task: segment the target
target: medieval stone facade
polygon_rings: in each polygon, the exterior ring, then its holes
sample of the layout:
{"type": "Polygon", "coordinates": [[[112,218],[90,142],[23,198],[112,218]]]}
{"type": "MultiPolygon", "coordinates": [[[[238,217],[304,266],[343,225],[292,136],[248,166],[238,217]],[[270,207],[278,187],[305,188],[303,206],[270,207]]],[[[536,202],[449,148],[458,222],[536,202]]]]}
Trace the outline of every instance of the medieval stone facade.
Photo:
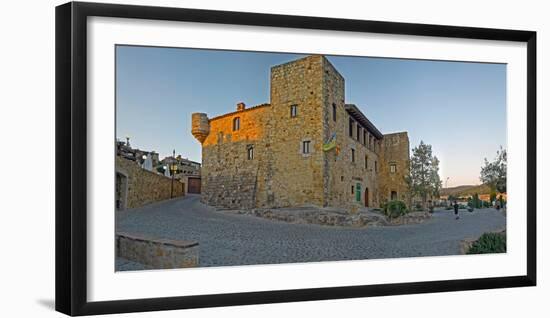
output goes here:
{"type": "Polygon", "coordinates": [[[192,133],[202,145],[202,200],[209,205],[231,208],[279,207],[310,205],[342,207],[364,206],[375,207],[393,198],[405,200],[407,189],[403,177],[408,173],[409,161],[409,140],[406,132],[383,135],[356,106],[345,102],[344,79],[325,57],[317,55],[307,57],[271,68],[271,80],[270,103],[247,108],[240,102],[236,111],[212,118],[203,113],[193,113],[192,118],[192,133]]]}

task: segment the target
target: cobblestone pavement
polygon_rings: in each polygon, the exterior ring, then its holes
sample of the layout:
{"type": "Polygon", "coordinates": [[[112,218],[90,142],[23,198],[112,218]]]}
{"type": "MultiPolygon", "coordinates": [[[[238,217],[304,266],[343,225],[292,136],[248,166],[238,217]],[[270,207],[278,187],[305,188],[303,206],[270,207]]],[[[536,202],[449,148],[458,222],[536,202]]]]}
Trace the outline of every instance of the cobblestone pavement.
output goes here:
{"type": "MultiPolygon", "coordinates": [[[[324,261],[446,255],[459,254],[459,241],[465,238],[476,237],[485,232],[503,229],[506,225],[506,218],[499,212],[493,209],[476,210],[471,213],[461,209],[459,220],[455,220],[452,211],[436,211],[431,219],[421,224],[383,227],[353,228],[314,225],[310,224],[292,224],[255,217],[221,212],[201,204],[197,195],[189,195],[185,197],[151,204],[140,208],[117,212],[116,226],[118,230],[133,233],[144,233],[160,238],[194,240],[199,242],[199,252],[200,266],[215,266],[324,261]]],[[[139,269],[130,263],[121,259],[117,259],[117,270],[139,269]]]]}

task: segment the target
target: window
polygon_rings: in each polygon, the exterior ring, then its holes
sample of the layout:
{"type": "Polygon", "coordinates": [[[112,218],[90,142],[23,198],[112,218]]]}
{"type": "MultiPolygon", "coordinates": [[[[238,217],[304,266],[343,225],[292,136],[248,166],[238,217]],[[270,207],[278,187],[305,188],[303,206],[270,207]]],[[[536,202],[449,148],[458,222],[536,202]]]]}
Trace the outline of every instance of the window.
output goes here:
{"type": "Polygon", "coordinates": [[[355,149],[351,149],[351,162],[355,162],[355,149]]]}
{"type": "Polygon", "coordinates": [[[353,137],[354,126],[354,122],[353,119],[350,118],[349,121],[349,136],[352,137],[353,137]]]}
{"type": "Polygon", "coordinates": [[[352,184],[351,189],[351,194],[354,194],[355,190],[354,192],[354,187],[352,184]]]}
{"type": "Polygon", "coordinates": [[[396,171],[396,164],[394,163],[390,163],[390,171],[391,173],[395,173],[396,171]]]}
{"type": "Polygon", "coordinates": [[[396,200],[398,199],[397,194],[397,192],[395,191],[391,191],[391,200],[394,201],[392,200],[396,200]]]}
{"type": "Polygon", "coordinates": [[[365,156],[365,169],[368,170],[368,156],[365,156]]]}
{"type": "Polygon", "coordinates": [[[249,145],[248,147],[247,145],[247,159],[249,160],[253,160],[254,158],[254,149],[253,145],[249,145]]]}
{"type": "Polygon", "coordinates": [[[303,141],[302,144],[302,153],[305,154],[309,154],[310,152],[310,145],[311,141],[303,141]]]}
{"type": "Polygon", "coordinates": [[[297,105],[291,105],[290,108],[290,117],[297,117],[297,105]]]}
{"type": "Polygon", "coordinates": [[[240,129],[240,119],[241,118],[237,117],[233,119],[233,131],[236,131],[240,129]]]}
{"type": "Polygon", "coordinates": [[[334,102],[332,105],[332,117],[333,121],[336,121],[336,105],[334,102]]]}
{"type": "Polygon", "coordinates": [[[356,139],[359,141],[360,140],[361,130],[361,126],[357,125],[356,135],[356,139]]]}
{"type": "Polygon", "coordinates": [[[362,139],[363,145],[366,145],[367,139],[367,131],[365,128],[363,131],[363,141],[362,139]]]}

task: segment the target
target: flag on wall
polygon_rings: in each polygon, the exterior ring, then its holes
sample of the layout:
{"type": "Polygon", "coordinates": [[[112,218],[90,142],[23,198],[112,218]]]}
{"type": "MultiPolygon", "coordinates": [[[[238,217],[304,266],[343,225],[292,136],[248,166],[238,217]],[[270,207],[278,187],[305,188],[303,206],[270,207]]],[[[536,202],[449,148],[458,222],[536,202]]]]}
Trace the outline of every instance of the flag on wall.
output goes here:
{"type": "Polygon", "coordinates": [[[336,133],[334,132],[331,136],[328,141],[323,144],[323,151],[328,151],[336,147],[336,133]]]}

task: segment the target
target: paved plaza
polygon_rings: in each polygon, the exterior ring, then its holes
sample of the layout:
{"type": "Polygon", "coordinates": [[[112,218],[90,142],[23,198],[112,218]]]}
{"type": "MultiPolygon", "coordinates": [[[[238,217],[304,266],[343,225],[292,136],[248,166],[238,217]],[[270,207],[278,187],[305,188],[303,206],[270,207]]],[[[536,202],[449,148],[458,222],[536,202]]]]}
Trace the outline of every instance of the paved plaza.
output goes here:
{"type": "MultiPolygon", "coordinates": [[[[308,224],[294,224],[269,220],[252,216],[240,215],[218,211],[201,203],[198,195],[189,195],[185,197],[152,204],[139,208],[117,212],[116,226],[118,231],[133,233],[140,233],[160,238],[198,241],[200,246],[200,266],[216,266],[283,263],[404,257],[451,255],[459,254],[459,243],[461,239],[477,237],[485,232],[503,229],[506,225],[506,217],[500,212],[493,209],[482,209],[471,212],[460,210],[460,220],[455,220],[452,211],[443,210],[435,212],[432,218],[421,224],[359,228],[324,226],[308,224]]],[[[117,259],[116,266],[118,270],[140,269],[140,265],[121,259],[117,259]]]]}

